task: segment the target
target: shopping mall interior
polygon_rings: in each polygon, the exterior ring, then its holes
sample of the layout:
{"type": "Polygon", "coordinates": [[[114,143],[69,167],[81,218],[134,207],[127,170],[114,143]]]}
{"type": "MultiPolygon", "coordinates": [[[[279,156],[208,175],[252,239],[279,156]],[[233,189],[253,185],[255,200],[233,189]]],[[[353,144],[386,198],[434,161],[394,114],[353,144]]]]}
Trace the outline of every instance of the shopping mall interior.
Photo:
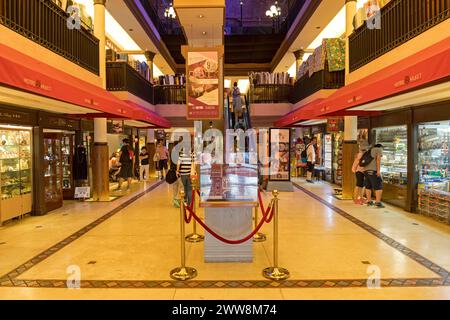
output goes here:
{"type": "Polygon", "coordinates": [[[388,299],[450,299],[450,0],[0,0],[0,299],[77,299],[216,300],[388,299]]]}

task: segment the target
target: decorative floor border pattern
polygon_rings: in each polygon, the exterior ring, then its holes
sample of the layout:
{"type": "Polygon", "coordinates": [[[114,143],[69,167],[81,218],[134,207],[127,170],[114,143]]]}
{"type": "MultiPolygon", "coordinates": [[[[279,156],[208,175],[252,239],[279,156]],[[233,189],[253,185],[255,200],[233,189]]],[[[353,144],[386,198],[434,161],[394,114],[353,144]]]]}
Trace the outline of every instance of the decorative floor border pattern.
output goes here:
{"type": "MultiPolygon", "coordinates": [[[[139,289],[168,289],[172,288],[181,289],[239,288],[244,289],[270,288],[274,289],[279,288],[360,288],[367,287],[367,279],[331,279],[309,280],[292,280],[278,281],[263,280],[261,274],[261,280],[231,280],[227,281],[219,280],[191,280],[186,282],[169,280],[81,280],[81,288],[95,288],[118,289],[132,288],[139,289]]],[[[429,287],[450,286],[449,272],[443,268],[363,222],[299,185],[294,183],[295,187],[306,194],[357,225],[386,243],[393,248],[407,256],[438,275],[438,278],[398,278],[380,279],[381,287],[429,287]]],[[[6,275],[0,278],[0,287],[60,288],[67,288],[67,280],[17,279],[20,275],[71,243],[116,214],[144,195],[158,187],[163,182],[157,182],[148,189],[128,200],[124,203],[50,248],[39,254],[6,275]]]]}

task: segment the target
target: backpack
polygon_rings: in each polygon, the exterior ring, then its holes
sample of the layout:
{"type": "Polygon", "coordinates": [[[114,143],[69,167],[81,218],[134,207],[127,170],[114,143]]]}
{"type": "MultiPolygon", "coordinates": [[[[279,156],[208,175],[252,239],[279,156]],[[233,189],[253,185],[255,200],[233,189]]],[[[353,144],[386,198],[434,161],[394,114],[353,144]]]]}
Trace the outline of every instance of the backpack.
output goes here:
{"type": "Polygon", "coordinates": [[[309,143],[301,153],[301,158],[307,158],[307,149],[308,149],[310,145],[309,143]]]}
{"type": "Polygon", "coordinates": [[[365,167],[371,163],[374,159],[371,153],[372,149],[371,147],[370,149],[365,152],[364,153],[361,157],[359,161],[359,166],[361,167],[365,167]]]}

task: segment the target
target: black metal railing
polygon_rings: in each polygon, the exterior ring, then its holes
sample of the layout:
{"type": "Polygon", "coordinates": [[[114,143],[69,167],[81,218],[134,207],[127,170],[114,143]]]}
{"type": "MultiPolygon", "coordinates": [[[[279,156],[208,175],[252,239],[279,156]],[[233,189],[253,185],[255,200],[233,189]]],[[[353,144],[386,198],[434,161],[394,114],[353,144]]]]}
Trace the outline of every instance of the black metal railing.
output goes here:
{"type": "Polygon", "coordinates": [[[252,104],[257,103],[285,103],[289,102],[289,98],[291,94],[292,89],[292,85],[286,84],[257,84],[251,86],[249,92],[250,100],[252,104]]]}
{"type": "Polygon", "coordinates": [[[325,63],[325,69],[314,73],[311,77],[307,74],[302,77],[295,82],[289,101],[294,104],[302,100],[320,90],[325,89],[339,89],[345,85],[345,70],[332,72],[328,71],[328,65],[329,64],[325,63]]]}
{"type": "Polygon", "coordinates": [[[365,24],[360,27],[351,35],[349,40],[350,50],[350,71],[354,71],[420,34],[450,17],[450,0],[393,0],[381,9],[380,18],[380,29],[375,29],[376,25],[371,25],[372,29],[365,24]]]}
{"type": "Polygon", "coordinates": [[[186,104],[186,87],[183,85],[160,85],[154,87],[155,91],[155,104],[186,104]]]}
{"type": "Polygon", "coordinates": [[[129,65],[125,62],[107,62],[106,67],[106,73],[107,91],[126,91],[131,93],[135,95],[152,104],[154,104],[154,88],[152,84],[143,77],[135,70],[129,65]]]}
{"type": "Polygon", "coordinates": [[[78,29],[69,29],[67,23],[69,15],[53,2],[48,0],[0,0],[0,23],[27,38],[56,53],[90,71],[98,75],[99,73],[99,40],[92,35],[89,30],[82,26],[78,29]]]}

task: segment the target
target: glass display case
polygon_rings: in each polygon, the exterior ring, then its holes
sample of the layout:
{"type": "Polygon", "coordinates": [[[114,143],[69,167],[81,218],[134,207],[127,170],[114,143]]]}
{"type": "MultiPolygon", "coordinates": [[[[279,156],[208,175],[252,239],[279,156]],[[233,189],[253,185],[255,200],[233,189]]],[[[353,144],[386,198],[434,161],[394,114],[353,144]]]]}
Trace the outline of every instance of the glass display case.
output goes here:
{"type": "Polygon", "coordinates": [[[337,133],[333,134],[333,182],[338,185],[342,187],[342,176],[343,170],[342,172],[343,150],[343,135],[342,131],[337,133]]]}
{"type": "Polygon", "coordinates": [[[73,172],[72,174],[73,166],[74,140],[74,136],[71,134],[64,134],[61,141],[62,163],[62,176],[63,194],[63,198],[70,200],[74,198],[73,172]]]}
{"type": "Polygon", "coordinates": [[[49,211],[56,209],[62,206],[63,202],[63,185],[62,180],[63,170],[61,150],[62,140],[60,134],[54,133],[44,133],[44,159],[43,163],[44,179],[44,197],[47,209],[49,211]]]}
{"type": "Polygon", "coordinates": [[[450,179],[449,175],[450,163],[449,147],[450,141],[450,121],[444,121],[440,122],[419,124],[418,158],[419,180],[419,212],[426,215],[431,216],[439,220],[450,222],[450,179]]]}
{"type": "Polygon", "coordinates": [[[31,131],[27,129],[6,127],[0,127],[0,181],[1,189],[0,212],[0,224],[4,221],[23,215],[30,212],[32,208],[32,154],[31,131]]]}
{"type": "Polygon", "coordinates": [[[408,161],[407,152],[407,125],[402,126],[388,127],[374,129],[375,139],[375,144],[381,144],[383,147],[383,155],[381,159],[381,174],[383,181],[384,188],[383,195],[383,200],[389,203],[405,208],[407,199],[407,165],[408,161]]]}

